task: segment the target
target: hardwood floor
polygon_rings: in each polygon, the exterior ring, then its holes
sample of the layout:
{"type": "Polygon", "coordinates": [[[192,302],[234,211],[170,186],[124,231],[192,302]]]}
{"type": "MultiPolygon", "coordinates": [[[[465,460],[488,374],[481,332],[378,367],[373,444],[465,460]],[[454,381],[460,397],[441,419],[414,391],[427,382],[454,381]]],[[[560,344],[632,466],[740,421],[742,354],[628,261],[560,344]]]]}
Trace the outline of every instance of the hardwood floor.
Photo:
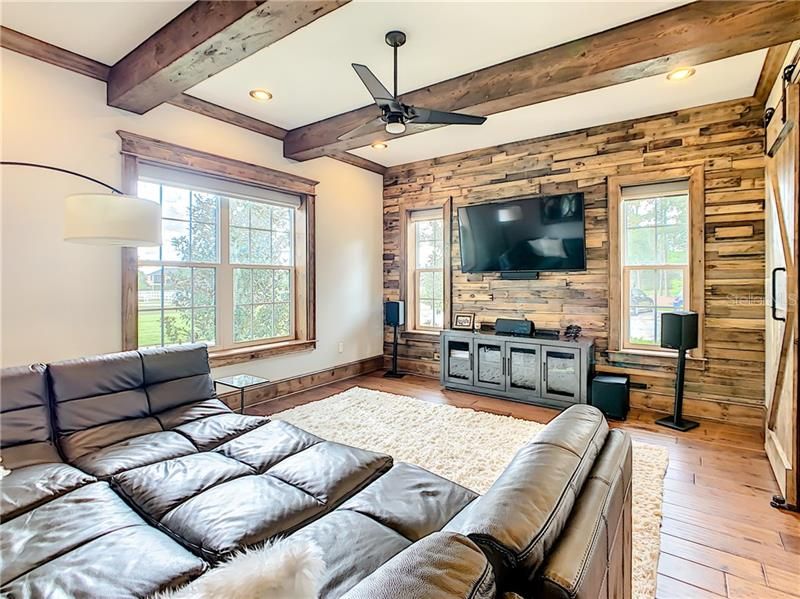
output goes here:
{"type": "MultiPolygon", "coordinates": [[[[800,515],[781,512],[769,506],[769,500],[778,489],[767,463],[760,430],[706,421],[689,433],[678,433],[654,424],[655,413],[633,410],[626,422],[611,424],[626,430],[637,440],[666,447],[670,457],[665,483],[657,599],[700,599],[726,597],[733,599],[800,599],[800,515]]],[[[249,408],[248,413],[267,415],[324,398],[357,386],[411,396],[428,401],[507,415],[546,423],[558,414],[555,410],[470,394],[442,390],[437,380],[408,375],[402,379],[384,379],[380,371],[283,397],[249,408]]]]}

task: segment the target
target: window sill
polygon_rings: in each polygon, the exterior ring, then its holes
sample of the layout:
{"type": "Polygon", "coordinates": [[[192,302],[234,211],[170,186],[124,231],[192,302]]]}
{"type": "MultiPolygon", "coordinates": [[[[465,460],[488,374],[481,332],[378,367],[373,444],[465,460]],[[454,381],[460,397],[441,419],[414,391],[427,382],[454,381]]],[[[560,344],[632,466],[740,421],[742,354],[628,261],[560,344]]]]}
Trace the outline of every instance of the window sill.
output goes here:
{"type": "Polygon", "coordinates": [[[313,350],[316,346],[317,340],[292,340],[281,342],[243,347],[234,349],[218,350],[209,352],[209,361],[212,368],[224,366],[262,359],[274,356],[313,350]]]}

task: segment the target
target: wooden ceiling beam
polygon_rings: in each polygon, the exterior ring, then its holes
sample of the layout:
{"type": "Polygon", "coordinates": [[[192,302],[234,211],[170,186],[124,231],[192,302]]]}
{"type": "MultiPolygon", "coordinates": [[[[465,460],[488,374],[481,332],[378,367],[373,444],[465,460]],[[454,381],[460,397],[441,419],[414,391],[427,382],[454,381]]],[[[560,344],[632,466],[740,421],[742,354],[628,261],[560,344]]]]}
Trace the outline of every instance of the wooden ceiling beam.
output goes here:
{"type": "Polygon", "coordinates": [[[233,2],[222,0],[198,0],[114,65],[108,78],[107,101],[109,105],[141,114],[180,95],[188,89],[279,40],[350,1],[346,0],[242,0],[233,2]]]}
{"type": "Polygon", "coordinates": [[[775,83],[781,75],[782,67],[791,46],[791,41],[786,43],[771,47],[769,49],[757,83],[754,96],[760,103],[765,103],[769,96],[775,83]]]}
{"type": "Polygon", "coordinates": [[[370,160],[348,152],[334,152],[329,156],[336,160],[382,175],[387,171],[387,167],[385,166],[370,160]]]}
{"type": "MultiPolygon", "coordinates": [[[[626,82],[666,73],[680,66],[701,64],[781,44],[800,38],[800,11],[795,1],[771,1],[701,0],[593,35],[476,71],[401,95],[403,103],[449,111],[460,111],[485,116],[626,82]]],[[[289,131],[284,141],[284,156],[297,160],[308,160],[319,156],[361,147],[388,137],[379,126],[356,138],[340,142],[338,137],[380,115],[377,106],[370,105],[289,131]]],[[[352,85],[359,85],[354,76],[352,85]]]]}
{"type": "Polygon", "coordinates": [[[0,26],[0,47],[10,50],[101,81],[106,81],[110,70],[109,66],[81,55],[24,34],[4,26],[0,26]]]}

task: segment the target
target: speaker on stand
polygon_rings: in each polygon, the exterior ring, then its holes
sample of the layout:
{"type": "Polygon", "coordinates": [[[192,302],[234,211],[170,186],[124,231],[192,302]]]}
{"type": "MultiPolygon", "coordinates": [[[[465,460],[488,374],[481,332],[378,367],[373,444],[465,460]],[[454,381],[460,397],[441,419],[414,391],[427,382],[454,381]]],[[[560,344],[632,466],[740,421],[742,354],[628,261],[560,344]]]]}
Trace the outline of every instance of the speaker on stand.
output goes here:
{"type": "Polygon", "coordinates": [[[397,364],[398,340],[398,327],[403,325],[405,314],[403,301],[386,301],[384,307],[385,324],[393,327],[393,335],[392,356],[391,369],[384,374],[384,377],[391,378],[402,378],[405,374],[398,372],[397,364]]]}
{"type": "Polygon", "coordinates": [[[678,350],[678,365],[676,379],[674,411],[673,415],[656,420],[656,424],[684,432],[699,426],[698,422],[683,419],[682,414],[686,352],[697,347],[698,333],[698,315],[694,312],[682,311],[662,314],[661,323],[661,347],[678,350]]]}

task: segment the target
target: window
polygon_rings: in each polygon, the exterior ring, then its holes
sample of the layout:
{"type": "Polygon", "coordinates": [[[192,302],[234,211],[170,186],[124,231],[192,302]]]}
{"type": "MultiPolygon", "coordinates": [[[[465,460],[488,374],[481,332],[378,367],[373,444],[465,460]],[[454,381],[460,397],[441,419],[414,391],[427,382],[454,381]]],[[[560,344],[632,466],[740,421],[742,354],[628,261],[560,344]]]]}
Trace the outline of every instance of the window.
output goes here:
{"type": "Polygon", "coordinates": [[[660,349],[661,315],[666,312],[687,309],[690,295],[690,226],[688,182],[683,181],[675,183],[622,187],[620,218],[623,300],[623,348],[660,349]]]}
{"type": "Polygon", "coordinates": [[[162,204],[162,246],[138,249],[138,347],[170,345],[202,341],[218,348],[232,348],[248,345],[294,340],[296,307],[295,226],[300,197],[188,174],[150,165],[140,165],[137,195],[162,204]]]}
{"type": "Polygon", "coordinates": [[[409,323],[414,330],[439,330],[444,327],[445,317],[445,277],[444,264],[445,244],[443,210],[430,210],[409,212],[408,234],[408,295],[409,323]]]}
{"type": "Polygon", "coordinates": [[[660,314],[673,310],[690,310],[698,314],[698,347],[690,352],[690,358],[704,359],[703,329],[705,320],[705,194],[704,165],[697,165],[649,172],[608,177],[609,285],[608,357],[612,363],[617,360],[626,362],[628,353],[660,354],[640,363],[665,364],[658,359],[675,352],[660,347],[660,314]]]}

